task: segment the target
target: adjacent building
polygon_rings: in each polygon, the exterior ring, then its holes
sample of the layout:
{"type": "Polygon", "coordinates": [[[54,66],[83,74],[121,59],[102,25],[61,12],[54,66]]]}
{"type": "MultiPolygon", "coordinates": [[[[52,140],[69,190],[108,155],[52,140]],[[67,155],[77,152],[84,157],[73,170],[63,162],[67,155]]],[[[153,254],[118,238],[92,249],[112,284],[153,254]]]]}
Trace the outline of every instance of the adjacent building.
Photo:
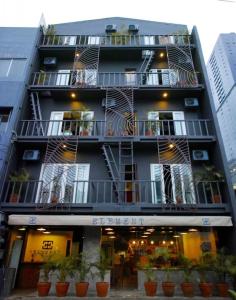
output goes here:
{"type": "MultiPolygon", "coordinates": [[[[28,70],[29,79],[21,109],[16,112],[17,120],[1,197],[1,208],[8,217],[9,237],[7,247],[6,264],[16,269],[16,286],[23,288],[36,287],[42,255],[60,251],[64,256],[83,251],[92,259],[98,255],[98,251],[101,247],[111,259],[111,287],[121,287],[117,265],[127,262],[125,287],[137,287],[137,263],[145,260],[145,256],[159,247],[168,248],[171,253],[171,264],[176,266],[178,253],[182,253],[190,258],[197,259],[205,250],[214,252],[224,245],[234,250],[235,231],[233,225],[235,206],[225,159],[218,127],[213,111],[213,106],[199,39],[196,27],[189,33],[186,25],[164,23],[124,18],[103,19],[52,25],[41,32],[32,64],[33,71],[28,70]]],[[[15,35],[11,35],[12,43],[16,48],[15,35]]],[[[6,100],[11,109],[16,105],[6,100]]],[[[22,40],[27,48],[31,42],[22,40]]]]}
{"type": "Polygon", "coordinates": [[[220,34],[211,55],[207,65],[207,69],[214,100],[215,108],[222,136],[226,154],[229,168],[230,170],[234,191],[236,188],[236,130],[235,118],[236,110],[235,106],[236,92],[236,33],[230,33],[228,34],[220,34]]]}

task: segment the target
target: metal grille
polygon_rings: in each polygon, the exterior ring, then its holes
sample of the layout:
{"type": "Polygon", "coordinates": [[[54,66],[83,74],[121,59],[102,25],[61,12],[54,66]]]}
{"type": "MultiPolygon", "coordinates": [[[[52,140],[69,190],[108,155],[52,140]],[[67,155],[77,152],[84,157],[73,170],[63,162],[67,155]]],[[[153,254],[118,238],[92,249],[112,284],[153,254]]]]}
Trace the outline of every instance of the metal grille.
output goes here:
{"type": "Polygon", "coordinates": [[[194,87],[198,85],[197,75],[196,74],[193,62],[190,45],[188,44],[189,45],[178,46],[173,44],[169,44],[166,46],[167,52],[168,61],[170,72],[169,76],[170,78],[170,85],[182,87],[194,87]]]}

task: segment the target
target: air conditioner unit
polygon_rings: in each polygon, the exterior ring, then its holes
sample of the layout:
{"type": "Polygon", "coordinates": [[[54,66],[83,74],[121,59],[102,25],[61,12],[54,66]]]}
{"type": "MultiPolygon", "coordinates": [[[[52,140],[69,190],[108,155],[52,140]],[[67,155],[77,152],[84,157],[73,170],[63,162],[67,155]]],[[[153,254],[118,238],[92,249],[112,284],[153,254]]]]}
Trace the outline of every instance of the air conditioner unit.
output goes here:
{"type": "Polygon", "coordinates": [[[198,161],[205,161],[209,160],[209,158],[208,151],[204,150],[193,150],[192,153],[193,160],[198,161]]]}
{"type": "Polygon", "coordinates": [[[192,108],[200,107],[199,106],[199,102],[197,98],[184,98],[185,107],[192,108]]]}
{"type": "Polygon", "coordinates": [[[139,31],[139,26],[136,24],[130,24],[128,29],[129,31],[130,32],[135,33],[139,31]]]}
{"type": "Polygon", "coordinates": [[[104,98],[102,101],[102,107],[105,108],[111,108],[116,106],[116,100],[111,98],[109,99],[104,98]]]}
{"type": "Polygon", "coordinates": [[[49,66],[56,66],[57,61],[56,57],[45,57],[43,63],[44,65],[49,66]]]}
{"type": "Polygon", "coordinates": [[[22,160],[23,158],[23,160],[32,161],[36,161],[40,159],[40,151],[38,150],[25,150],[23,156],[22,160]]]}
{"type": "Polygon", "coordinates": [[[109,32],[116,32],[117,30],[117,26],[114,24],[108,24],[110,25],[106,25],[106,29],[104,30],[108,33],[109,32]]]}

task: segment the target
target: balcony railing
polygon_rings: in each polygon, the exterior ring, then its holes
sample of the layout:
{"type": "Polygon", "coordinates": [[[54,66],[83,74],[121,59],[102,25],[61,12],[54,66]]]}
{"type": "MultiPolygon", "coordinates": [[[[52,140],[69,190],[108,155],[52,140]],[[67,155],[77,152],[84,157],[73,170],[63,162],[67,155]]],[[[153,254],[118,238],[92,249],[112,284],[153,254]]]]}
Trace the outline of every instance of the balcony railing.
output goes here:
{"type": "Polygon", "coordinates": [[[197,182],[193,183],[191,189],[185,189],[184,194],[173,199],[172,196],[167,199],[166,195],[160,193],[160,182],[147,180],[123,181],[116,182],[109,180],[91,180],[89,181],[76,181],[63,185],[57,185],[55,192],[49,183],[46,184],[41,181],[13,182],[12,181],[6,182],[2,199],[2,203],[19,206],[22,204],[45,205],[45,207],[52,205],[66,204],[76,206],[111,204],[118,205],[127,205],[131,204],[138,205],[163,206],[163,208],[172,205],[181,206],[207,205],[208,207],[212,205],[221,205],[226,203],[222,196],[223,187],[223,182],[215,181],[197,182]]]}
{"type": "Polygon", "coordinates": [[[189,45],[191,36],[189,35],[121,35],[116,34],[112,35],[102,35],[98,36],[90,35],[78,35],[74,36],[58,35],[44,35],[41,46],[58,46],[63,47],[86,46],[124,46],[128,47],[149,46],[164,46],[169,44],[182,45],[189,45]]]}
{"type": "Polygon", "coordinates": [[[160,136],[183,136],[201,138],[214,136],[214,130],[212,121],[208,119],[186,120],[152,120],[128,121],[125,120],[119,123],[119,127],[116,123],[106,122],[103,120],[83,121],[77,120],[44,120],[40,121],[30,120],[22,120],[19,124],[17,134],[19,138],[47,137],[52,137],[63,136],[69,138],[73,138],[79,136],[84,138],[113,137],[123,137],[128,136],[152,138],[160,136]]]}
{"type": "Polygon", "coordinates": [[[140,72],[131,73],[123,72],[98,72],[95,70],[87,69],[85,70],[71,70],[60,72],[35,72],[32,77],[31,86],[35,87],[39,87],[70,88],[68,87],[77,88],[75,87],[81,88],[114,87],[173,87],[177,88],[186,87],[198,87],[198,72],[192,72],[169,69],[160,69],[155,72],[148,72],[144,73],[140,72]]]}

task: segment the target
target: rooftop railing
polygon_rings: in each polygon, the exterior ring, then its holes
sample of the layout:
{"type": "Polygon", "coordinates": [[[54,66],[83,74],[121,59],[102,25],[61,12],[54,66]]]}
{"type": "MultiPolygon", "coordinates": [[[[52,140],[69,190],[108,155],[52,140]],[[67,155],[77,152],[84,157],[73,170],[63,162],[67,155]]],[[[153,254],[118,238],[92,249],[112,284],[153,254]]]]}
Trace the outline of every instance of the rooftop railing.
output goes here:
{"type": "Polygon", "coordinates": [[[155,72],[136,72],[132,73],[128,72],[98,72],[92,69],[86,69],[84,70],[73,70],[53,72],[35,72],[32,77],[31,86],[36,87],[48,87],[61,88],[70,87],[77,88],[116,87],[172,87],[177,88],[194,87],[198,87],[198,72],[190,72],[182,70],[164,69],[160,69],[155,72]]]}
{"type": "Polygon", "coordinates": [[[123,205],[128,205],[130,204],[139,206],[143,205],[168,207],[172,205],[180,206],[185,205],[196,206],[201,205],[212,206],[225,204],[222,191],[224,183],[219,181],[213,181],[195,182],[191,184],[192,187],[181,192],[175,200],[172,195],[168,197],[160,191],[161,183],[158,181],[145,180],[125,181],[98,180],[80,181],[76,181],[66,184],[58,184],[56,190],[53,189],[51,184],[36,180],[30,180],[26,182],[14,181],[6,182],[3,192],[2,203],[19,207],[24,204],[30,204],[48,207],[63,204],[77,206],[85,206],[89,204],[91,206],[96,206],[104,204],[123,205]]]}
{"type": "Polygon", "coordinates": [[[214,136],[214,130],[212,121],[208,119],[184,120],[147,120],[131,121],[121,120],[118,125],[113,122],[107,122],[103,120],[93,120],[89,121],[75,120],[68,120],[43,120],[39,121],[31,120],[22,120],[19,124],[17,133],[18,137],[23,138],[52,137],[63,136],[67,138],[74,138],[78,136],[85,138],[104,137],[123,137],[128,136],[152,138],[160,136],[173,136],[204,137],[214,136]]]}
{"type": "Polygon", "coordinates": [[[170,44],[181,45],[188,45],[191,41],[191,35],[132,35],[124,35],[116,33],[109,35],[44,35],[42,41],[41,46],[71,47],[76,46],[126,46],[130,47],[147,46],[165,46],[170,44]]]}

